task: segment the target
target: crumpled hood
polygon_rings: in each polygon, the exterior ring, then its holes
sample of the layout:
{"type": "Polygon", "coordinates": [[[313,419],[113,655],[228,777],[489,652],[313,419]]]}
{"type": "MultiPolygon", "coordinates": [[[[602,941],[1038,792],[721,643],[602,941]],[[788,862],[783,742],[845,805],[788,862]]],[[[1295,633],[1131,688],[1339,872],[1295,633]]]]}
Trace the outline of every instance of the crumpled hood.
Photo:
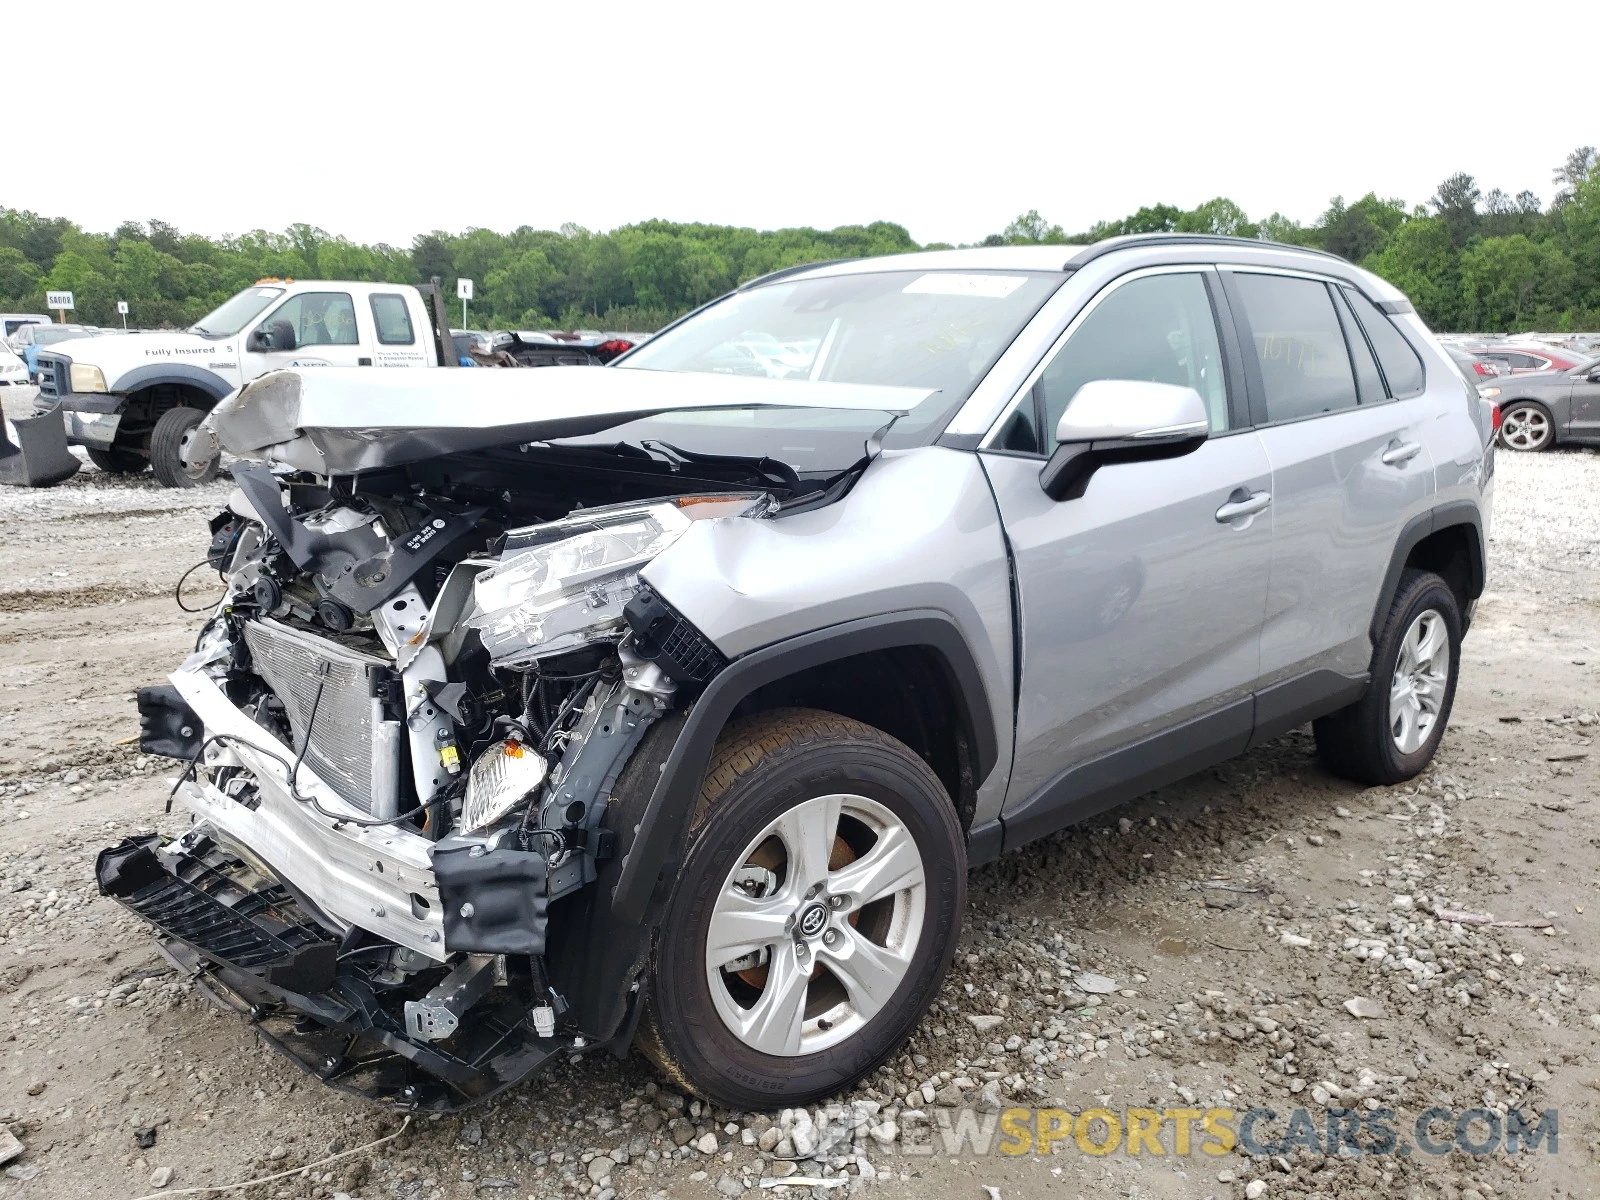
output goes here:
{"type": "Polygon", "coordinates": [[[520,370],[324,368],[278,371],[262,377],[217,405],[208,421],[225,448],[242,457],[264,459],[327,476],[402,465],[442,455],[595,433],[638,418],[676,410],[765,407],[879,411],[888,419],[908,412],[933,393],[928,389],[755,378],[721,375],[578,366],[520,370]]]}

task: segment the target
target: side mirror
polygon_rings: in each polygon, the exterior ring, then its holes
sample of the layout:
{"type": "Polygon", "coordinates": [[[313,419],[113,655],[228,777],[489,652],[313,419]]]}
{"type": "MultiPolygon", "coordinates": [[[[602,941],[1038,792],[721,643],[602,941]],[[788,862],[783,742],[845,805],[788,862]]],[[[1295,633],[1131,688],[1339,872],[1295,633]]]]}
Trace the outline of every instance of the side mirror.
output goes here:
{"type": "Polygon", "coordinates": [[[1177,457],[1197,449],[1209,435],[1209,417],[1203,400],[1193,388],[1133,380],[1094,380],[1083,385],[1071,399],[1056,428],[1057,447],[1040,474],[1041,487],[1055,501],[1080,497],[1095,471],[1103,464],[1177,457]]]}
{"type": "Polygon", "coordinates": [[[293,326],[288,320],[278,320],[252,332],[246,340],[246,348],[247,352],[262,353],[272,351],[295,350],[297,343],[293,326]]]}

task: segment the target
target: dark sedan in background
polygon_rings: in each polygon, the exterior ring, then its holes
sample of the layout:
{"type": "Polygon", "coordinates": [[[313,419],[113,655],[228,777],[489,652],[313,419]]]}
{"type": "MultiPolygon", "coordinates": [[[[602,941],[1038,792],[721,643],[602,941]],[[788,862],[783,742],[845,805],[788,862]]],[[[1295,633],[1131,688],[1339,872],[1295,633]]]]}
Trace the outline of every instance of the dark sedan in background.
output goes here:
{"type": "Polygon", "coordinates": [[[1570,369],[1501,376],[1479,389],[1482,396],[1497,401],[1501,414],[1500,440],[1507,448],[1520,451],[1538,451],[1563,443],[1600,444],[1600,359],[1570,369]]]}

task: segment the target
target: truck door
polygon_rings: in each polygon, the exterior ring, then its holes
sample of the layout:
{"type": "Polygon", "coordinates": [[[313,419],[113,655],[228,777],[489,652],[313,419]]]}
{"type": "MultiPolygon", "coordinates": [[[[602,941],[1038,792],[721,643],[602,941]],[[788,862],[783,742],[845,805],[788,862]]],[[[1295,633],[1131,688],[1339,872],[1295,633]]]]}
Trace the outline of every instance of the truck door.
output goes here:
{"type": "Polygon", "coordinates": [[[240,358],[245,383],[272,370],[321,366],[359,366],[361,358],[370,356],[370,348],[361,344],[352,296],[343,291],[309,291],[295,294],[264,316],[246,337],[240,358]]]}

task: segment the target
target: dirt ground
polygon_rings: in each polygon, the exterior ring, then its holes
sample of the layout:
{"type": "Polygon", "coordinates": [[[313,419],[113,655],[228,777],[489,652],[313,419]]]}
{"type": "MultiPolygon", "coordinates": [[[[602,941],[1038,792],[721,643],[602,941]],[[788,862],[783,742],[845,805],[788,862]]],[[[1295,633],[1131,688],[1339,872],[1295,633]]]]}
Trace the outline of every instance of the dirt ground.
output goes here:
{"type": "MultiPolygon", "coordinates": [[[[973,873],[970,919],[944,992],[905,1051],[843,1101],[843,1141],[817,1115],[716,1113],[666,1089],[642,1060],[586,1059],[459,1117],[419,1121],[371,1153],[316,1166],[250,1194],[319,1197],[754,1196],[786,1174],[893,1197],[1100,1196],[1176,1198],[1385,1195],[1452,1200],[1600,1195],[1600,836],[1593,741],[1600,722],[1600,454],[1500,455],[1490,584],[1467,642],[1451,727],[1435,765],[1414,785],[1363,790],[1322,773],[1307,729],[973,873]],[[937,1130],[964,1116],[992,1128],[1002,1108],[1257,1108],[1275,1109],[1274,1137],[1297,1105],[1321,1128],[1327,1108],[1396,1109],[1403,1143],[1423,1109],[1559,1110],[1558,1153],[1345,1156],[1302,1142],[1267,1155],[1176,1153],[1170,1124],[1162,1152],[1090,1154],[1069,1136],[1049,1156],[943,1142],[937,1130]],[[1530,924],[1493,927],[1438,919],[1441,909],[1530,924]]],[[[0,1197],[137,1197],[291,1171],[397,1131],[401,1119],[309,1081],[167,968],[144,925],[94,893],[95,853],[136,830],[177,831],[185,822],[162,811],[170,763],[138,755],[132,689],[163,677],[189,650],[199,622],[174,606],[173,583],[205,550],[204,522],[226,498],[227,484],[177,493],[88,471],[51,492],[0,491],[0,1119],[25,1147],[0,1176],[0,1197]]]]}

